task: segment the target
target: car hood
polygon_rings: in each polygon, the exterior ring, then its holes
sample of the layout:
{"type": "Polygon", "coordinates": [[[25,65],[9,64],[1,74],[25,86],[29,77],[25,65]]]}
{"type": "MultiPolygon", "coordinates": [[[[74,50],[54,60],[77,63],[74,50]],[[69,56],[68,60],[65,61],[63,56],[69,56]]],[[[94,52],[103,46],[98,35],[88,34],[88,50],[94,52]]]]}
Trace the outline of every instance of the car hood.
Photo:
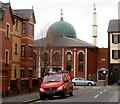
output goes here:
{"type": "Polygon", "coordinates": [[[57,87],[61,86],[61,84],[62,86],[64,82],[45,82],[47,83],[42,83],[40,87],[43,88],[44,88],[57,87]]]}

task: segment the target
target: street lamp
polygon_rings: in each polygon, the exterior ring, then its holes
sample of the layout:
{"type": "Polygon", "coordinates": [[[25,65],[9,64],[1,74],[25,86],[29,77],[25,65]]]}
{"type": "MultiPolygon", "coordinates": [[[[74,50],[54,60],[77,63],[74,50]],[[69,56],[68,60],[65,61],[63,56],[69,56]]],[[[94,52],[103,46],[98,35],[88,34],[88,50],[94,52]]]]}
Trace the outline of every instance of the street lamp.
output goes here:
{"type": "Polygon", "coordinates": [[[104,81],[104,87],[105,85],[106,75],[106,71],[104,69],[103,73],[105,78],[104,81]]]}

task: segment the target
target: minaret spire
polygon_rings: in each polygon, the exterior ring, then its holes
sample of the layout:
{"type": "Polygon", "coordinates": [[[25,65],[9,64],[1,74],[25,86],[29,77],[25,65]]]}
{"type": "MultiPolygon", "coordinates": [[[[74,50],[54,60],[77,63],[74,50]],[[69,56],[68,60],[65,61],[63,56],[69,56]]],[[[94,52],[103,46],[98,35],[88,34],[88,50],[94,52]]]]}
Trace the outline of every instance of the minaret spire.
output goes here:
{"type": "Polygon", "coordinates": [[[63,21],[63,11],[61,7],[60,12],[61,10],[61,16],[60,21],[63,21]]]}
{"type": "Polygon", "coordinates": [[[97,19],[96,6],[94,2],[93,7],[94,5],[93,18],[93,24],[92,29],[93,27],[93,34],[92,32],[93,38],[93,45],[95,45],[96,47],[97,41],[97,19]]]}

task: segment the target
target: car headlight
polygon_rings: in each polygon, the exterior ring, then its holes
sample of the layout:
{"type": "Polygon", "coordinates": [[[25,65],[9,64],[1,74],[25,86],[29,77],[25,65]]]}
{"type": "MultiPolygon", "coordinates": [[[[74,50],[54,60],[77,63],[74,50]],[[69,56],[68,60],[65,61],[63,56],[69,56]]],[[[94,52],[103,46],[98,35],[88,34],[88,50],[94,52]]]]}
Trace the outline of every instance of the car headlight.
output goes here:
{"type": "Polygon", "coordinates": [[[63,85],[57,88],[59,89],[56,90],[63,90],[64,89],[64,85],[63,85]]]}
{"type": "Polygon", "coordinates": [[[42,92],[45,90],[42,88],[38,89],[42,92]]]}

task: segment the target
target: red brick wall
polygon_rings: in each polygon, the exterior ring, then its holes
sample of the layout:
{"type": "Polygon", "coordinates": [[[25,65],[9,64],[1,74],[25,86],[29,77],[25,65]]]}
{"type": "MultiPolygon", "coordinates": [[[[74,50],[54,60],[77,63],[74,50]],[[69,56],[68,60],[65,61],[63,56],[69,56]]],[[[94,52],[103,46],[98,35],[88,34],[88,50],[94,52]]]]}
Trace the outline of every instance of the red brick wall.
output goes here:
{"type": "Polygon", "coordinates": [[[3,59],[2,64],[2,73],[4,77],[7,76],[5,80],[5,78],[1,79],[3,80],[1,81],[5,83],[2,83],[2,88],[4,89],[2,89],[5,93],[10,85],[11,71],[12,56],[12,42],[13,28],[13,22],[11,14],[9,9],[7,10],[6,10],[2,23],[2,61],[3,59]],[[9,65],[7,66],[6,67],[4,61],[5,59],[5,51],[6,49],[9,50],[9,65]],[[5,36],[6,32],[6,23],[9,23],[10,25],[10,38],[6,38],[5,36]]]}
{"type": "Polygon", "coordinates": [[[96,80],[97,66],[97,49],[93,48],[95,49],[90,48],[92,49],[88,49],[88,77],[92,79],[92,80],[96,80]]]}
{"type": "Polygon", "coordinates": [[[104,68],[108,69],[108,48],[99,48],[97,52],[97,69],[104,68]]]}

